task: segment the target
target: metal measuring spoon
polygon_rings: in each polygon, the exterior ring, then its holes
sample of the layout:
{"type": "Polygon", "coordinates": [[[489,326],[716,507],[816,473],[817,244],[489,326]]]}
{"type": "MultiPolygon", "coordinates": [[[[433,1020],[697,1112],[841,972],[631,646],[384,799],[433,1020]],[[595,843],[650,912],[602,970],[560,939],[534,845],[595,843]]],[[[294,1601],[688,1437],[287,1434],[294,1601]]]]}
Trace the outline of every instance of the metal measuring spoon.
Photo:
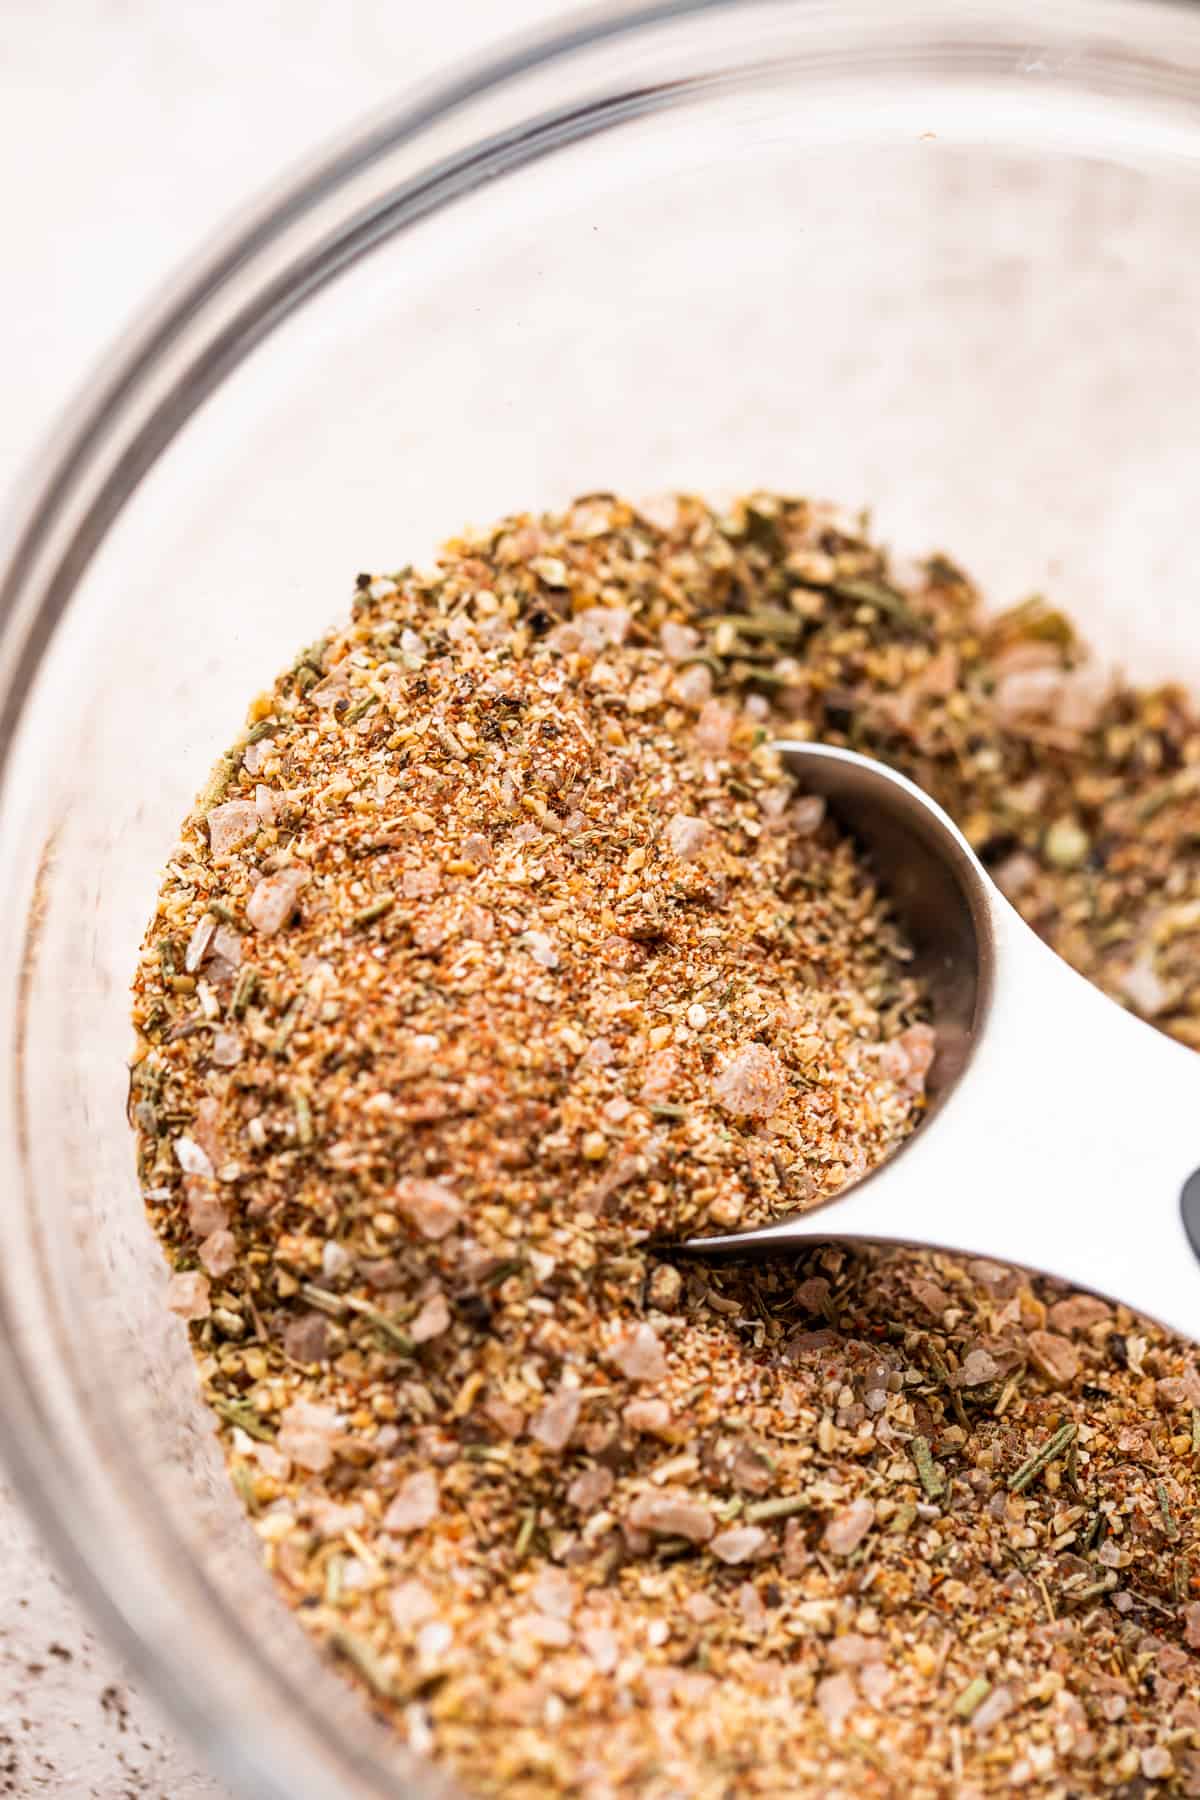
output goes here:
{"type": "Polygon", "coordinates": [[[776,1255],[830,1238],[933,1245],[1030,1267],[1120,1300],[1185,1335],[1200,1335],[1200,1059],[1103,996],[1042,943],[995,887],[961,833],[941,808],[907,778],[854,752],[786,740],[774,746],[803,789],[826,796],[833,812],[865,847],[917,954],[914,966],[929,986],[937,1042],[926,1117],[895,1154],[860,1181],[818,1208],[749,1231],[690,1240],[679,1249],[706,1259],[776,1255]]]}

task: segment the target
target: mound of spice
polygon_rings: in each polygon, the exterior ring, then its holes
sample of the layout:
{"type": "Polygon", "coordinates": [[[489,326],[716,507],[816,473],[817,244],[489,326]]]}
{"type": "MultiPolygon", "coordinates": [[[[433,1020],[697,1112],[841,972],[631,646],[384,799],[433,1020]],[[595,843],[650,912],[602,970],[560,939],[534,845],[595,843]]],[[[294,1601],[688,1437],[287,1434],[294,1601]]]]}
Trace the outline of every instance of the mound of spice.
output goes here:
{"type": "Polygon", "coordinates": [[[130,1090],[143,1185],[238,1487],[284,1599],[406,1737],[480,1793],[678,1796],[890,1794],[898,1767],[914,1794],[1200,1791],[1200,1605],[1192,1574],[1200,1395],[1191,1349],[1104,1302],[984,1262],[828,1248],[766,1269],[684,1270],[654,1255],[653,1241],[695,1228],[731,1228],[824,1198],[888,1152],[918,1120],[934,1042],[904,944],[854,849],[782,773],[768,743],[780,727],[868,750],[904,768],[951,809],[1027,917],[1084,972],[1186,1041],[1200,1044],[1200,727],[1184,695],[1133,691],[1098,674],[1063,617],[1038,601],[988,622],[970,582],[940,557],[899,579],[856,521],[808,502],[758,495],[722,514],[689,497],[637,509],[604,495],[451,543],[432,576],[360,577],[350,626],[308,652],[254,706],[244,739],[220,766],[170,861],[135,983],[136,1054],[130,1090]]]}

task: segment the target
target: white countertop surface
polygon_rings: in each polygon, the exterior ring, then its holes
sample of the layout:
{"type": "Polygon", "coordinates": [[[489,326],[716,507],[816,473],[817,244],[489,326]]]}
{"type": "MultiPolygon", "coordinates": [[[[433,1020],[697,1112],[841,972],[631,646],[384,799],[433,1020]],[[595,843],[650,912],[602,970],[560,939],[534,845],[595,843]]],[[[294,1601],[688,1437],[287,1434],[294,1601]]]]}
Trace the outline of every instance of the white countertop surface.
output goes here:
{"type": "MultiPolygon", "coordinates": [[[[5,253],[0,291],[0,494],[17,480],[25,460],[95,363],[154,287],[249,196],[358,115],[478,45],[553,17],[564,9],[544,0],[459,0],[436,8],[405,0],[200,0],[7,0],[0,38],[0,167],[4,168],[5,253]]],[[[0,1795],[88,1800],[224,1800],[191,1744],[182,1744],[101,1641],[40,1548],[35,1525],[0,1486],[0,1795]]]]}

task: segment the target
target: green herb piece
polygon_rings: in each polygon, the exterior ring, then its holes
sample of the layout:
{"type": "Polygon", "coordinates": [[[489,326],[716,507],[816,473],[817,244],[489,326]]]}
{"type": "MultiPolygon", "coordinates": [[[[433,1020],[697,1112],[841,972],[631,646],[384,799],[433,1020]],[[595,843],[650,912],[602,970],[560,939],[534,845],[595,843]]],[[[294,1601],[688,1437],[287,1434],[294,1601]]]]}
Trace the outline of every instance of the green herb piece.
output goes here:
{"type": "Polygon", "coordinates": [[[245,965],[239,972],[231,1001],[231,1012],[234,1018],[242,1018],[255,995],[259,981],[258,970],[252,965],[245,965]]]}
{"type": "Polygon", "coordinates": [[[531,1506],[524,1514],[514,1546],[514,1555],[518,1561],[523,1560],[532,1544],[537,1522],[537,1508],[531,1506]]]}
{"type": "Polygon", "coordinates": [[[292,1102],[296,1120],[297,1140],[301,1147],[310,1147],[314,1138],[314,1131],[311,1104],[308,1094],[303,1088],[297,1086],[292,1089],[292,1102]]]}
{"type": "Polygon", "coordinates": [[[810,1509],[812,1502],[808,1495],[792,1495],[759,1501],[747,1506],[744,1515],[747,1524],[757,1524],[790,1517],[810,1509]]]}
{"type": "Polygon", "coordinates": [[[253,1474],[242,1460],[232,1460],[229,1465],[231,1479],[248,1513],[253,1517],[258,1516],[261,1510],[255,1490],[253,1474]]]}
{"type": "Polygon", "coordinates": [[[1172,1583],[1174,1599],[1181,1605],[1189,1598],[1191,1581],[1190,1558],[1188,1552],[1183,1552],[1176,1558],[1173,1568],[1172,1583]]]}
{"type": "Polygon", "coordinates": [[[336,1318],[342,1318],[348,1309],[348,1303],[343,1297],[320,1287],[316,1284],[304,1280],[299,1287],[300,1294],[317,1308],[336,1318]]]}
{"type": "Polygon", "coordinates": [[[1180,1534],[1180,1529],[1172,1508],[1168,1489],[1165,1482],[1160,1480],[1156,1484],[1156,1491],[1165,1534],[1170,1541],[1178,1541],[1180,1534]]]}
{"type": "Polygon", "coordinates": [[[279,1026],[271,1042],[271,1053],[276,1056],[281,1056],[304,1007],[304,997],[300,995],[293,999],[284,1013],[279,1026]]]}
{"type": "Polygon", "coordinates": [[[274,1442],[275,1432],[248,1403],[229,1400],[221,1397],[216,1397],[211,1402],[213,1409],[230,1424],[240,1428],[257,1441],[274,1442]]]}
{"type": "Polygon", "coordinates": [[[904,596],[884,582],[865,579],[854,579],[830,583],[830,591],[839,598],[871,606],[894,619],[898,625],[916,635],[929,637],[929,629],[925,621],[912,610],[904,596]]]}
{"type": "Polygon", "coordinates": [[[956,1699],[953,1705],[953,1712],[956,1717],[968,1721],[991,1691],[991,1682],[982,1676],[973,1679],[956,1699]]]}
{"type": "Polygon", "coordinates": [[[1085,1586],[1071,1589],[1069,1593],[1065,1587],[1063,1593],[1072,1603],[1091,1600],[1113,1591],[1118,1585],[1118,1575],[1113,1571],[1108,1571],[1102,1578],[1085,1586]]]}
{"type": "Polygon", "coordinates": [[[942,1496],[945,1491],[945,1480],[935,1464],[928,1440],[923,1436],[916,1436],[911,1440],[910,1449],[922,1487],[930,1500],[936,1500],[942,1496]]]}
{"type": "Polygon", "coordinates": [[[375,1693],[386,1699],[398,1698],[395,1685],[378,1654],[366,1639],[343,1628],[339,1628],[330,1634],[328,1642],[330,1648],[350,1662],[375,1693]]]}
{"type": "Polygon", "coordinates": [[[795,614],[767,609],[746,614],[722,614],[710,616],[705,622],[717,626],[731,627],[748,639],[769,639],[792,643],[798,641],[805,633],[807,622],[795,614]]]}
{"type": "Polygon", "coordinates": [[[1077,1434],[1077,1425],[1072,1422],[1061,1426],[1044,1445],[1027,1459],[1007,1482],[1009,1490],[1015,1493],[1024,1491],[1062,1452],[1077,1434]]]}
{"type": "Polygon", "coordinates": [[[906,1535],[911,1528],[917,1517],[917,1508],[914,1502],[909,1501],[903,1503],[898,1507],[889,1524],[888,1531],[890,1535],[906,1535]]]}
{"type": "Polygon", "coordinates": [[[360,927],[370,924],[387,915],[395,905],[395,895],[381,895],[354,913],[351,918],[351,926],[360,927]]]}
{"type": "Polygon", "coordinates": [[[366,1319],[385,1337],[391,1346],[407,1356],[414,1355],[415,1346],[410,1336],[404,1332],[396,1320],[369,1302],[347,1295],[344,1299],[345,1306],[353,1313],[366,1319]]]}

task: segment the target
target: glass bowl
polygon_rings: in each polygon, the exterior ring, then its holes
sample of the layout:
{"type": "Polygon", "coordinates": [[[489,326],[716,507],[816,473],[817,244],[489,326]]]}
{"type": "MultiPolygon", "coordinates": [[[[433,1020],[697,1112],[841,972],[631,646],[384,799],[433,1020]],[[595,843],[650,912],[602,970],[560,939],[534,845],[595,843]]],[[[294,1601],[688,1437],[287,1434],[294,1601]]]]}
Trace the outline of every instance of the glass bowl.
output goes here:
{"type": "Polygon", "coordinates": [[[1046,583],[1108,653],[1143,673],[1200,677],[1192,544],[1200,468],[1200,273],[1188,255],[1200,214],[1200,13],[1147,0],[685,1],[589,17],[398,104],[305,170],[210,250],[131,331],[31,472],[0,544],[0,854],[7,920],[0,947],[1,1092],[0,1337],[4,1452],[38,1521],[137,1669],[243,1793],[286,1800],[448,1792],[320,1661],[274,1594],[221,1466],[182,1329],[163,1309],[164,1265],[143,1218],[125,1119],[128,983],[147,910],[179,821],[257,689],[348,605],[355,571],[420,559],[457,526],[595,490],[788,488],[866,505],[896,548],[951,548],[1006,602],[1046,583]]]}

